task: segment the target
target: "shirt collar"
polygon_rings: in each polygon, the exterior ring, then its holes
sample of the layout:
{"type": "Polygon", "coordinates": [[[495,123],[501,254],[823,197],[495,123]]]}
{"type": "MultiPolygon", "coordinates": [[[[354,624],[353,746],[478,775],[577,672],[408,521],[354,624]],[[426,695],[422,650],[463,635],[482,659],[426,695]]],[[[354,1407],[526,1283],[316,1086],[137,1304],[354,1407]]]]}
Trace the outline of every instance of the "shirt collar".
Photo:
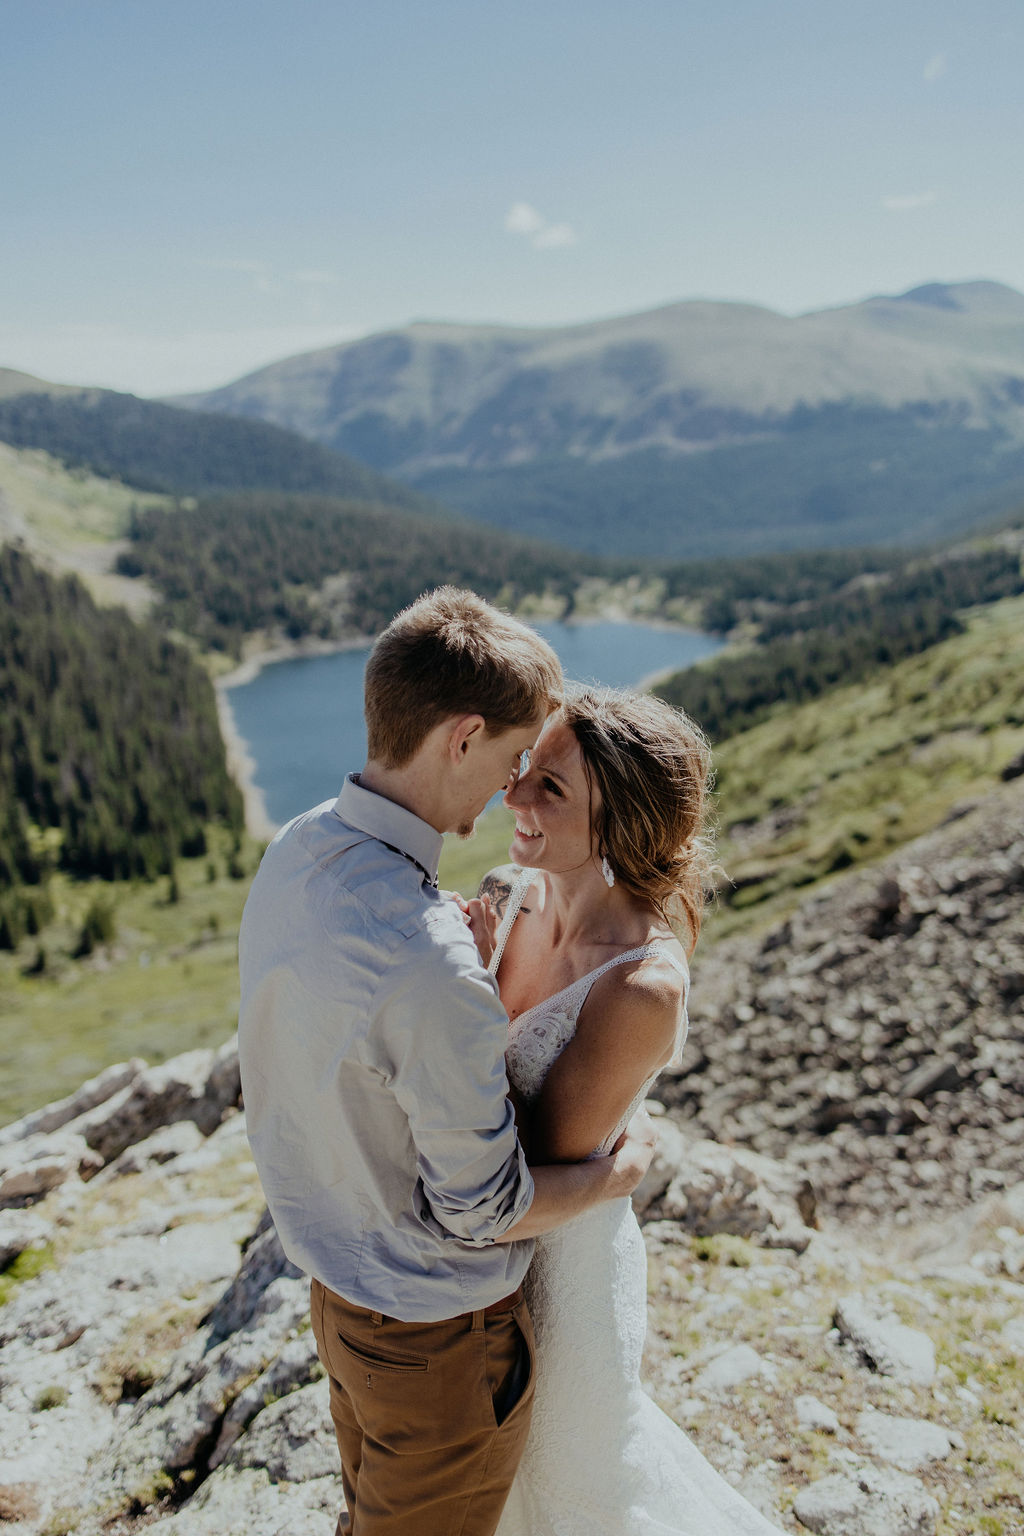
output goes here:
{"type": "Polygon", "coordinates": [[[360,785],[357,773],[346,776],[334,810],[347,824],[373,837],[406,857],[421,869],[429,882],[437,886],[438,867],[443,844],[442,834],[408,809],[360,785]]]}

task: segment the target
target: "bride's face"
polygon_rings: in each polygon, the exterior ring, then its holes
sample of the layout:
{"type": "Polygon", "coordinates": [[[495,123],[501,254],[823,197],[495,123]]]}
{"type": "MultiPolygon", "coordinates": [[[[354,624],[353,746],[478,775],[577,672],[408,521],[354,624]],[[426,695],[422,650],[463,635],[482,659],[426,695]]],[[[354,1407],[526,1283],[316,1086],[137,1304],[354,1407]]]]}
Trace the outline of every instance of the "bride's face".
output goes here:
{"type": "Polygon", "coordinates": [[[515,813],[515,834],[508,853],[516,864],[556,873],[568,873],[584,867],[596,854],[596,842],[591,821],[600,794],[588,784],[580,747],[573,732],[562,722],[554,720],[544,728],[529,758],[529,765],[504,796],[504,804],[515,813]]]}

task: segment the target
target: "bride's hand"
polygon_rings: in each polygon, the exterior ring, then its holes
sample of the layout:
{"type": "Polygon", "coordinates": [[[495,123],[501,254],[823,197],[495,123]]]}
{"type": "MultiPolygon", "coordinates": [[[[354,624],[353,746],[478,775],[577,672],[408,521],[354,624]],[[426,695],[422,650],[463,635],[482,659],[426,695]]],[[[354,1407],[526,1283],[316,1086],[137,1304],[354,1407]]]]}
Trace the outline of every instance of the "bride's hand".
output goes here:
{"type": "Polygon", "coordinates": [[[444,891],[441,894],[454,900],[462,912],[464,920],[471,931],[484,965],[488,965],[495,948],[497,931],[500,919],[488,896],[473,898],[468,901],[457,892],[444,891]]]}
{"type": "Polygon", "coordinates": [[[485,966],[489,964],[495,948],[499,918],[488,896],[470,899],[465,905],[465,919],[472,933],[485,966]]]}
{"type": "Polygon", "coordinates": [[[616,1175],[622,1180],[622,1193],[628,1195],[641,1183],[653,1158],[657,1143],[657,1132],[654,1122],[645,1109],[636,1112],[612,1148],[610,1155],[614,1159],[616,1175]]]}

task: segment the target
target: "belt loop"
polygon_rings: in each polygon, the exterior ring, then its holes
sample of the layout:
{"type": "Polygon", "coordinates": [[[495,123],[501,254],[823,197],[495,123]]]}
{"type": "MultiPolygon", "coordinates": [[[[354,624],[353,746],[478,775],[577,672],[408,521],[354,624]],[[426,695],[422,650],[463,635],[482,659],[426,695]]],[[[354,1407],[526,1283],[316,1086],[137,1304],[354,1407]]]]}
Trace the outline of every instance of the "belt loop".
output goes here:
{"type": "Polygon", "coordinates": [[[471,1317],[471,1332],[483,1332],[485,1324],[485,1311],[482,1309],[473,1311],[471,1317]]]}
{"type": "Polygon", "coordinates": [[[383,1321],[383,1317],[381,1313],[377,1311],[371,1311],[370,1316],[371,1324],[375,1327],[381,1326],[383,1321]]]}

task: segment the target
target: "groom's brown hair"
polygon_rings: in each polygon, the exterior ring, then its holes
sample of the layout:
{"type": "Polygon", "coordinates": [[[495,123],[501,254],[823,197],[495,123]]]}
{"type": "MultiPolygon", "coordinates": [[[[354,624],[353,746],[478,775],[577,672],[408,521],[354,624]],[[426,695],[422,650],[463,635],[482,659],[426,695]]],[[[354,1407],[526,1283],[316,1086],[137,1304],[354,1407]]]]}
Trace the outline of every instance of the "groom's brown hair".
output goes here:
{"type": "Polygon", "coordinates": [[[366,668],[364,694],[369,758],[391,769],[409,762],[432,728],[454,715],[481,714],[491,735],[526,724],[559,705],[562,691],[561,666],[553,650],[535,631],[467,590],[444,586],[425,594],[395,617],[375,643],[366,668]]]}

